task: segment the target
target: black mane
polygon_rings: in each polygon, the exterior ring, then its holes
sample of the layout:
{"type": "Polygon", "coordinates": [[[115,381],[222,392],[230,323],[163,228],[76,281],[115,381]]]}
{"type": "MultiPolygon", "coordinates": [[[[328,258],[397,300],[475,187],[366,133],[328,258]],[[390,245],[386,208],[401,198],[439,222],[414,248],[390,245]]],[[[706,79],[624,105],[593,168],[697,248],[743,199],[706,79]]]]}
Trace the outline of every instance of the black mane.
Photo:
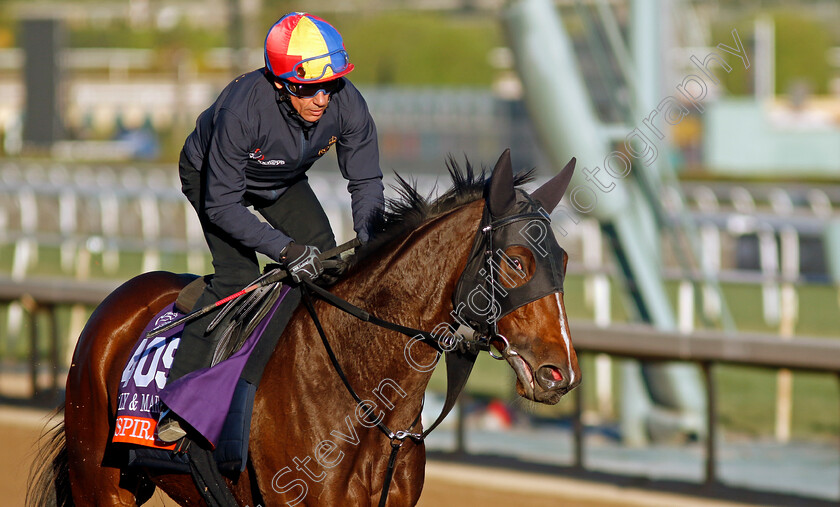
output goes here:
{"type": "MultiPolygon", "coordinates": [[[[409,233],[425,222],[459,207],[483,198],[488,181],[486,168],[482,167],[478,173],[467,159],[464,171],[452,155],[447,158],[446,166],[452,182],[452,187],[436,198],[432,197],[437,188],[433,188],[428,196],[424,196],[416,189],[416,182],[396,174],[397,183],[392,186],[399,197],[386,199],[385,210],[377,214],[373,219],[374,236],[372,241],[357,251],[349,260],[352,265],[380,250],[382,246],[409,233]]],[[[534,168],[517,173],[514,177],[514,187],[533,181],[534,168]]]]}

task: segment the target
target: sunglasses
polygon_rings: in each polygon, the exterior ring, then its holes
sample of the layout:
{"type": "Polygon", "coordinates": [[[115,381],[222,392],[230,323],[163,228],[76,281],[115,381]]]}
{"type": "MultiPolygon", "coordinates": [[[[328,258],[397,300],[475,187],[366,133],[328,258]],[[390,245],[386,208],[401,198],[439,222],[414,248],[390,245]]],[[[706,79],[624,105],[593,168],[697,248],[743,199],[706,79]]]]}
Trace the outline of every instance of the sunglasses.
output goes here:
{"type": "Polygon", "coordinates": [[[341,85],[340,79],[333,80],[317,83],[295,83],[283,80],[282,83],[289,94],[299,98],[308,98],[313,97],[322,91],[325,95],[329,95],[337,91],[341,85]]]}

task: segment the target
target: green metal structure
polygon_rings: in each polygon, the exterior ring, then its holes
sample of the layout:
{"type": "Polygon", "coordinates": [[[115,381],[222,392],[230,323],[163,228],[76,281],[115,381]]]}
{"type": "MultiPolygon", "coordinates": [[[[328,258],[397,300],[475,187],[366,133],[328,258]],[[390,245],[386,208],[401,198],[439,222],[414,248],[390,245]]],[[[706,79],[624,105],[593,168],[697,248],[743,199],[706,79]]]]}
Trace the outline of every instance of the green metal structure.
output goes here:
{"type": "MultiPolygon", "coordinates": [[[[667,295],[661,271],[660,234],[664,233],[696,243],[693,229],[689,225],[676,230],[664,225],[659,195],[663,180],[673,180],[673,170],[659,160],[643,165],[637,157],[630,166],[612,147],[615,128],[604,126],[596,114],[592,98],[577,61],[572,40],[566,30],[560,13],[550,0],[521,0],[511,3],[505,14],[505,24],[524,92],[524,99],[542,147],[554,166],[559,168],[574,155],[579,160],[569,196],[573,206],[599,220],[602,230],[609,239],[639,319],[664,330],[676,330],[675,314],[667,295]]],[[[623,367],[621,381],[621,427],[623,440],[630,445],[643,445],[650,437],[671,436],[677,433],[700,437],[704,435],[705,399],[699,370],[695,366],[680,364],[642,364],[628,360],[623,367]]],[[[644,118],[634,112],[654,109],[659,100],[660,17],[664,2],[660,0],[632,0],[631,5],[629,50],[624,47],[609,5],[602,1],[598,6],[604,29],[609,35],[612,57],[625,74],[627,88],[634,92],[626,119],[629,125],[644,118]],[[629,54],[633,62],[623,60],[629,54]]],[[[686,251],[685,257],[696,264],[693,251],[686,251]]],[[[634,126],[627,126],[624,135],[632,137],[634,126]]],[[[592,58],[604,58],[603,54],[593,53],[592,58]]],[[[611,63],[602,61],[598,66],[609,67],[611,63]]]]}

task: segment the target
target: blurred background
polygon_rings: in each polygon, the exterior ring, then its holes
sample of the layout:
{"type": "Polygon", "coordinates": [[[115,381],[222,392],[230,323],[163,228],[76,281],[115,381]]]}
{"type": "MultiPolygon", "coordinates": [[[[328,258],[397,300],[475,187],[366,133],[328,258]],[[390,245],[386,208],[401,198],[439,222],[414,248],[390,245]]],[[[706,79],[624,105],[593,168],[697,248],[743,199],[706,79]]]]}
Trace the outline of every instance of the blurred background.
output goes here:
{"type": "MultiPolygon", "coordinates": [[[[840,500],[840,392],[837,374],[840,366],[840,5],[835,1],[503,0],[327,1],[232,0],[0,1],[0,421],[14,438],[0,474],[0,489],[22,499],[25,459],[43,422],[44,408],[57,406],[76,339],[94,306],[122,281],[148,270],[205,273],[212,269],[194,212],[179,192],[177,155],[196,118],[236,74],[262,67],[262,44],[267,28],[286,12],[304,9],[329,21],[341,32],[356,70],[349,76],[364,94],[378,127],[383,170],[389,183],[396,173],[413,178],[424,191],[447,188],[446,157],[489,167],[508,146],[516,169],[536,168],[539,184],[575,156],[579,167],[571,191],[553,218],[560,243],[571,254],[564,296],[585,380],[579,389],[555,407],[533,406],[516,398],[510,367],[482,357],[456,414],[428,441],[432,458],[662,490],[740,499],[746,503],[816,505],[840,500]]],[[[352,238],[348,198],[332,151],[311,170],[310,179],[341,241],[352,238]]],[[[436,373],[427,396],[430,415],[442,401],[445,383],[436,373]]]]}

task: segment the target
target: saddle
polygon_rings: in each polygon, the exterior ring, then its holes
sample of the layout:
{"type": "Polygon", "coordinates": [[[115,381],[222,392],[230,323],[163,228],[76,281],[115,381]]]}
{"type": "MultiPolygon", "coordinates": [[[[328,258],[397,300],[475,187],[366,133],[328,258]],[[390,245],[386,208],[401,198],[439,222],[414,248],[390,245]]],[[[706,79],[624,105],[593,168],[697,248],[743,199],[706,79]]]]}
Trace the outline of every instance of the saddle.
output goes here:
{"type": "Polygon", "coordinates": [[[213,278],[213,274],[198,277],[182,289],[179,293],[174,304],[176,309],[181,313],[186,314],[192,310],[208,283],[213,278]]]}
{"type": "Polygon", "coordinates": [[[155,468],[175,472],[190,472],[190,461],[185,452],[197,442],[182,441],[178,444],[168,444],[156,439],[155,432],[163,400],[193,427],[192,438],[202,438],[201,446],[211,445],[213,457],[220,470],[227,472],[242,472],[246,464],[251,415],[256,389],[254,368],[263,368],[247,360],[267,327],[267,323],[280,309],[291,287],[278,284],[226,308],[218,315],[213,324],[221,335],[212,366],[192,373],[167,386],[166,379],[180,341],[183,323],[152,338],[146,337],[149,332],[182,317],[192,309],[210,278],[206,276],[198,278],[182,289],[175,302],[162,309],[149,323],[141,334],[122,375],[118,399],[117,417],[112,442],[132,445],[128,452],[128,465],[155,468]],[[220,409],[214,413],[208,413],[207,406],[220,409]]]}

